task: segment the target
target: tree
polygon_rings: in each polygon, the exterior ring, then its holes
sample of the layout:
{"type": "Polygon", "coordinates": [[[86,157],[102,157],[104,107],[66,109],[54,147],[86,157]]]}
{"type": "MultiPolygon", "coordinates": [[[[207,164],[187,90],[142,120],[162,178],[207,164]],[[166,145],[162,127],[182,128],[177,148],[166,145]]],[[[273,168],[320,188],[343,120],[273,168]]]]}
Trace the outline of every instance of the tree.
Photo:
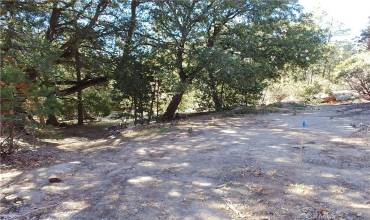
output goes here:
{"type": "Polygon", "coordinates": [[[215,1],[205,1],[193,0],[191,1],[159,1],[155,3],[153,12],[154,24],[153,30],[160,39],[162,52],[172,58],[166,59],[163,65],[167,65],[169,74],[176,72],[177,77],[179,78],[173,95],[163,115],[163,120],[170,120],[174,118],[175,113],[188,86],[192,81],[201,67],[197,63],[197,54],[202,43],[199,39],[201,39],[205,29],[202,26],[209,10],[215,3],[215,1]]]}
{"type": "MultiPolygon", "coordinates": [[[[112,71],[107,63],[112,63],[112,50],[109,42],[113,37],[112,33],[114,29],[117,34],[125,30],[118,31],[116,25],[114,25],[117,20],[114,15],[117,5],[105,0],[97,1],[82,1],[77,3],[76,1],[41,1],[37,2],[5,1],[3,3],[4,24],[8,24],[7,32],[12,34],[7,36],[17,36],[15,39],[5,40],[10,45],[14,45],[8,48],[14,51],[24,52],[30,43],[30,39],[38,38],[36,40],[54,53],[48,57],[48,64],[56,71],[55,74],[44,77],[43,71],[36,66],[27,65],[27,68],[22,68],[25,74],[32,74],[34,81],[39,81],[45,86],[51,88],[49,96],[58,98],[77,94],[77,101],[78,123],[83,124],[83,96],[82,91],[87,88],[107,82],[112,71]],[[19,44],[25,45],[22,48],[19,44]]],[[[50,113],[48,121],[57,125],[56,117],[50,113]]],[[[10,51],[7,48],[3,48],[3,52],[10,51]]],[[[6,37],[6,32],[2,36],[6,37]]]]}
{"type": "Polygon", "coordinates": [[[220,110],[222,107],[220,90],[224,91],[225,88],[233,88],[233,94],[243,97],[256,97],[263,87],[264,80],[271,79],[278,77],[279,70],[289,63],[302,66],[315,61],[319,51],[318,47],[322,42],[320,31],[299,9],[298,5],[291,1],[271,1],[267,2],[243,1],[178,1],[174,2],[163,2],[157,3],[154,13],[155,26],[154,30],[165,43],[164,52],[173,59],[167,60],[168,74],[172,75],[175,71],[179,80],[173,96],[163,116],[166,121],[172,119],[183,95],[194,79],[198,81],[198,85],[205,83],[212,99],[216,110],[220,110]]]}
{"type": "Polygon", "coordinates": [[[364,99],[370,100],[370,52],[363,52],[354,55],[342,63],[338,66],[339,72],[339,77],[343,79],[343,81],[347,83],[350,88],[358,92],[364,99]]]}
{"type": "Polygon", "coordinates": [[[293,0],[254,1],[250,0],[182,0],[176,1],[104,0],[56,1],[42,0],[40,1],[2,1],[1,22],[1,98],[2,110],[13,129],[17,123],[26,128],[27,120],[34,122],[41,128],[48,124],[59,125],[58,120],[77,120],[77,124],[83,124],[86,119],[109,114],[110,110],[119,110],[136,122],[152,121],[155,111],[157,116],[163,112],[163,120],[172,120],[184,97],[207,110],[220,110],[238,105],[250,105],[256,103],[266,85],[281,76],[287,67],[304,67],[315,62],[323,50],[323,34],[293,0]]]}
{"type": "Polygon", "coordinates": [[[360,41],[365,43],[367,47],[367,50],[370,51],[370,19],[369,17],[369,22],[366,28],[362,30],[361,35],[360,41]]]}

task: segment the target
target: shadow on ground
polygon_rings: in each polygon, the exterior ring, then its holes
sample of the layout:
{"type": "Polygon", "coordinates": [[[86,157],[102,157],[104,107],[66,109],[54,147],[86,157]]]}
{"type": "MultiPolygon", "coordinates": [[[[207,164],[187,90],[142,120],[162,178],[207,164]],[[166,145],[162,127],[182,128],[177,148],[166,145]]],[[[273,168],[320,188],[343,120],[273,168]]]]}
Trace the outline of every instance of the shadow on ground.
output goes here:
{"type": "Polygon", "coordinates": [[[289,114],[250,115],[224,118],[203,116],[184,122],[159,134],[153,133],[129,139],[115,138],[111,139],[97,138],[76,139],[69,137],[56,147],[65,152],[72,152],[69,159],[55,165],[26,171],[11,170],[0,175],[1,189],[0,218],[71,219],[329,219],[370,219],[370,151],[368,134],[354,135],[355,129],[349,125],[358,119],[348,116],[336,117],[337,110],[342,110],[347,106],[323,106],[318,109],[299,113],[295,115],[289,114]],[[51,184],[47,182],[50,175],[55,175],[61,178],[63,182],[51,184]],[[300,128],[302,120],[307,120],[308,128],[300,128]],[[189,126],[193,130],[189,134],[189,126]]]}

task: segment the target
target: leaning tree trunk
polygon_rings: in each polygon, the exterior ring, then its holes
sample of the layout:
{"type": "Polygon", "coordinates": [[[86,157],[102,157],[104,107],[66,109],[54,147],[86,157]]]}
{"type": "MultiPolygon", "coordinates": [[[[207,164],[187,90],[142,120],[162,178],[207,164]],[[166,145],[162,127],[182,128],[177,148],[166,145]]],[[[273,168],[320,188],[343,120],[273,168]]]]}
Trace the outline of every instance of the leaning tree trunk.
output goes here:
{"type": "Polygon", "coordinates": [[[186,39],[186,34],[183,33],[181,39],[180,43],[177,50],[176,57],[176,61],[177,69],[180,80],[180,81],[185,87],[183,88],[173,96],[168,106],[167,107],[165,112],[163,116],[162,115],[162,120],[167,121],[173,120],[175,118],[175,114],[178,107],[181,102],[183,96],[185,92],[186,84],[190,83],[191,81],[185,71],[183,65],[184,57],[184,51],[186,39]]]}
{"type": "Polygon", "coordinates": [[[181,102],[184,92],[180,92],[180,93],[175,94],[172,98],[164,114],[163,115],[162,119],[165,121],[169,121],[174,119],[175,115],[175,113],[178,107],[181,102]]]}

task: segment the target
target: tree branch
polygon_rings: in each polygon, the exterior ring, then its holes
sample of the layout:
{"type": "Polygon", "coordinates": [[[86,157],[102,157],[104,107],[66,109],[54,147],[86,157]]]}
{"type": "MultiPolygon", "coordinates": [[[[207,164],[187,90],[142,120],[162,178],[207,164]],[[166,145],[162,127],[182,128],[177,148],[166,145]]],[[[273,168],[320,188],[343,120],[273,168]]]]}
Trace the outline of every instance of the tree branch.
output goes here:
{"type": "Polygon", "coordinates": [[[70,95],[77,92],[87,88],[93,86],[104,83],[108,81],[108,77],[104,76],[102,77],[98,77],[93,79],[85,80],[78,82],[76,85],[66,89],[64,89],[58,92],[58,95],[61,96],[65,96],[70,95]]]}

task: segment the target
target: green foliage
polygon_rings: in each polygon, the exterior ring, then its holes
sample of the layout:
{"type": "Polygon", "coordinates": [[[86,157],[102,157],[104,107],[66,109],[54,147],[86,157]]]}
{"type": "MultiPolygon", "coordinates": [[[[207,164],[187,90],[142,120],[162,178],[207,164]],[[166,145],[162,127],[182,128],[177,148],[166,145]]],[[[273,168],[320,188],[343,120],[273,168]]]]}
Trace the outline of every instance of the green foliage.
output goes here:
{"type": "MultiPolygon", "coordinates": [[[[237,2],[229,0],[205,1],[157,1],[153,2],[117,1],[95,1],[82,1],[78,4],[56,4],[50,1],[43,4],[4,3],[4,28],[2,33],[8,57],[17,58],[17,65],[13,65],[16,74],[7,74],[13,77],[24,77],[27,69],[32,69],[37,80],[32,81],[32,91],[28,100],[38,101],[38,107],[32,109],[32,114],[43,116],[53,114],[61,117],[74,111],[78,103],[85,102],[85,110],[91,114],[99,115],[109,113],[108,108],[114,108],[106,102],[101,102],[81,85],[99,78],[103,78],[102,82],[106,82],[113,78],[117,89],[122,93],[120,103],[125,103],[125,109],[137,115],[151,115],[155,105],[153,99],[163,108],[169,96],[177,94],[184,94],[193,89],[198,98],[194,102],[200,101],[204,109],[228,108],[235,105],[255,103],[270,80],[277,78],[286,65],[303,67],[315,62],[321,54],[322,32],[301,10],[297,2],[288,0],[264,2],[247,0],[237,2]],[[11,33],[17,33],[13,39],[11,33]],[[102,105],[108,105],[104,111],[102,105]],[[164,94],[159,96],[159,89],[164,94]]],[[[89,88],[101,82],[97,81],[88,85],[89,88]]]]}
{"type": "MultiPolygon", "coordinates": [[[[290,1],[272,1],[267,4],[265,2],[243,1],[238,4],[232,1],[217,1],[214,5],[207,1],[198,2],[192,5],[188,2],[180,2],[172,3],[161,2],[154,11],[154,17],[156,22],[155,31],[164,36],[162,39],[168,43],[163,52],[174,59],[167,59],[168,75],[172,77],[174,72],[179,75],[180,86],[194,81],[198,90],[197,94],[200,109],[220,109],[242,104],[254,104],[261,96],[263,89],[268,85],[267,81],[279,77],[286,65],[306,67],[320,59],[324,37],[322,30],[299,9],[296,4],[290,1]],[[183,9],[175,12],[173,8],[183,9]]],[[[182,93],[181,86],[174,89],[182,93]]]]}
{"type": "MultiPolygon", "coordinates": [[[[295,0],[254,1],[250,0],[160,1],[119,1],[93,0],[92,1],[64,2],[46,1],[41,4],[33,1],[2,1],[1,23],[1,90],[2,106],[2,110],[13,111],[9,116],[9,121],[15,121],[19,115],[21,125],[27,117],[43,126],[45,121],[52,123],[52,119],[73,120],[77,118],[80,124],[83,119],[109,115],[112,110],[119,111],[138,122],[150,121],[162,113],[172,120],[176,111],[231,109],[238,105],[251,106],[257,104],[267,85],[285,75],[292,75],[297,78],[309,78],[306,73],[330,72],[322,66],[337,56],[337,51],[327,45],[323,46],[324,38],[323,31],[310,19],[310,15],[304,14],[295,0]]],[[[335,66],[337,61],[333,61],[330,65],[335,66]]]]}
{"type": "Polygon", "coordinates": [[[362,52],[351,57],[344,62],[338,66],[339,76],[342,80],[346,83],[354,90],[355,90],[366,99],[370,100],[370,52],[362,52]]]}
{"type": "Polygon", "coordinates": [[[323,32],[309,19],[305,15],[300,13],[299,9],[291,5],[284,1],[273,1],[270,5],[255,3],[255,10],[252,17],[248,17],[250,12],[246,12],[243,16],[250,18],[250,22],[237,22],[223,31],[214,48],[206,52],[202,55],[203,63],[206,63],[204,74],[200,78],[198,82],[203,93],[201,99],[204,107],[219,109],[220,107],[225,108],[236,105],[247,104],[255,104],[260,98],[269,81],[273,80],[284,74],[287,66],[298,68],[304,68],[316,62],[322,56],[323,32]],[[276,11],[281,12],[276,15],[276,11]]]}
{"type": "Polygon", "coordinates": [[[112,100],[111,99],[109,91],[101,89],[97,90],[98,89],[89,89],[85,91],[83,99],[84,101],[86,113],[92,116],[96,115],[99,116],[108,116],[111,112],[113,108],[114,104],[112,100]]]}
{"type": "Polygon", "coordinates": [[[312,77],[314,78],[304,79],[298,80],[289,73],[289,74],[274,82],[269,85],[264,92],[262,103],[265,104],[279,103],[283,102],[294,103],[296,102],[301,103],[315,103],[323,101],[320,97],[326,96],[332,94],[332,90],[337,87],[333,82],[324,78],[319,74],[312,77]]]}
{"type": "Polygon", "coordinates": [[[360,42],[362,42],[367,45],[366,46],[367,50],[370,51],[370,16],[369,19],[367,27],[364,28],[361,33],[361,37],[360,42]]]}
{"type": "Polygon", "coordinates": [[[1,81],[5,82],[8,84],[12,84],[13,86],[18,83],[26,80],[23,71],[19,68],[18,67],[7,64],[6,63],[3,67],[2,65],[1,74],[1,81]]]}
{"type": "Polygon", "coordinates": [[[35,5],[31,4],[27,7],[19,7],[18,2],[13,3],[4,8],[5,11],[2,17],[0,37],[1,39],[0,43],[1,51],[0,57],[1,67],[0,91],[1,109],[1,135],[5,138],[1,142],[0,150],[2,155],[6,155],[15,151],[17,147],[17,139],[21,138],[24,133],[35,133],[32,131],[39,126],[38,122],[33,119],[33,115],[43,116],[55,111],[60,107],[56,106],[55,97],[49,96],[55,91],[53,85],[46,85],[43,80],[51,77],[55,72],[55,66],[51,65],[58,51],[54,49],[33,30],[41,24],[31,18],[40,12],[35,5]]]}
{"type": "Polygon", "coordinates": [[[302,97],[304,102],[308,102],[313,101],[314,95],[315,95],[323,91],[322,85],[316,81],[314,83],[310,84],[304,86],[300,94],[300,97],[302,97]]]}
{"type": "Polygon", "coordinates": [[[148,112],[149,118],[153,115],[153,104],[155,98],[157,81],[154,76],[154,72],[153,69],[155,68],[150,62],[146,62],[145,55],[141,57],[134,57],[127,54],[122,57],[123,62],[119,64],[116,70],[116,75],[115,77],[117,82],[116,86],[123,94],[122,98],[125,98],[131,100],[132,106],[126,108],[131,108],[133,111],[133,116],[136,123],[139,116],[141,124],[144,122],[144,112],[148,112]]]}

